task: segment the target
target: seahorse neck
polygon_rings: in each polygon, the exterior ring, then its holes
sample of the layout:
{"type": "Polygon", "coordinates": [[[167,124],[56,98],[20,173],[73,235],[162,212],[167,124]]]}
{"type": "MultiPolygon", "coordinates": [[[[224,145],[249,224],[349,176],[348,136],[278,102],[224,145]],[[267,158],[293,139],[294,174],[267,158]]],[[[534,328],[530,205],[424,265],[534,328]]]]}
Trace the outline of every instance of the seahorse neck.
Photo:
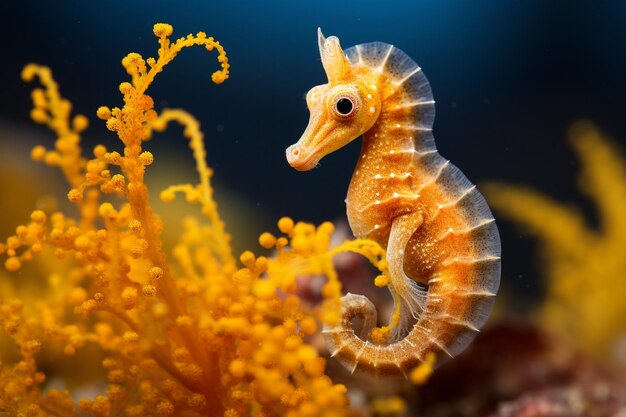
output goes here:
{"type": "MultiPolygon", "coordinates": [[[[415,149],[411,126],[408,122],[405,117],[387,111],[383,108],[380,116],[376,123],[363,136],[363,142],[359,159],[358,165],[375,160],[381,160],[388,159],[389,154],[398,154],[403,153],[407,156],[406,161],[408,163],[412,160],[412,156],[411,152],[415,149]]],[[[400,162],[396,158],[396,162],[400,162]]]]}

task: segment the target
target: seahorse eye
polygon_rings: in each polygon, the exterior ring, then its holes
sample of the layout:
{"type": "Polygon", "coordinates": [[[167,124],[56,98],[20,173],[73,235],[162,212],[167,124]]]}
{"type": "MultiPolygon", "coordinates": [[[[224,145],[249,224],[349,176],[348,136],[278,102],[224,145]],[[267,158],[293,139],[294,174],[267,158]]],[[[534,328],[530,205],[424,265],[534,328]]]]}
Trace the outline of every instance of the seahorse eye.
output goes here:
{"type": "Polygon", "coordinates": [[[341,119],[346,119],[350,118],[356,114],[358,110],[359,106],[359,101],[357,97],[350,93],[345,93],[345,92],[336,95],[333,100],[332,109],[333,114],[337,117],[341,119]]]}
{"type": "Polygon", "coordinates": [[[350,100],[346,98],[341,98],[337,103],[336,107],[338,112],[343,115],[347,115],[348,114],[352,111],[354,106],[350,100]]]}

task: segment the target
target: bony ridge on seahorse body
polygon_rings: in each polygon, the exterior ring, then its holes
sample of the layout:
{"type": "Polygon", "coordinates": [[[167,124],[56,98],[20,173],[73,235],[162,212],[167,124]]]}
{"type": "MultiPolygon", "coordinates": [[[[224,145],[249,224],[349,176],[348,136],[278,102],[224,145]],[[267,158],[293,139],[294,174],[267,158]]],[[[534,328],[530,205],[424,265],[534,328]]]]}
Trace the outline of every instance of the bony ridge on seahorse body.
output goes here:
{"type": "Polygon", "coordinates": [[[483,197],[459,169],[440,156],[436,149],[432,129],[435,113],[433,96],[428,81],[418,65],[402,51],[388,44],[377,42],[358,45],[343,51],[337,37],[325,38],[318,28],[319,48],[328,83],[311,88],[306,97],[311,119],[300,140],[286,150],[287,160],[294,169],[305,171],[315,167],[321,158],[363,135],[363,144],[346,199],[348,220],[355,236],[374,240],[386,248],[389,284],[400,319],[387,343],[377,343],[356,336],[350,322],[356,315],[363,319],[366,336],[376,323],[376,309],[365,296],[349,294],[342,298],[342,317],[339,324],[324,331],[332,355],[351,371],[359,370],[381,376],[404,374],[422,363],[428,355],[436,354],[437,364],[463,351],[489,316],[500,279],[500,239],[493,217],[483,197]]]}

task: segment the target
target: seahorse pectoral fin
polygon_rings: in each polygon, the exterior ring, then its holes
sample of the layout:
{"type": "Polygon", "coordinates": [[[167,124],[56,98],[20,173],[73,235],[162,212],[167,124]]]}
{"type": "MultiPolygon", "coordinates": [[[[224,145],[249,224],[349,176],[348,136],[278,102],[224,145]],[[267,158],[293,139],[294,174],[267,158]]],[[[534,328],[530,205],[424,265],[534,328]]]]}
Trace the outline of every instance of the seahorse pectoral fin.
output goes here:
{"type": "MultiPolygon", "coordinates": [[[[391,292],[394,297],[394,303],[402,302],[403,304],[401,321],[406,321],[408,312],[416,319],[423,310],[426,297],[426,291],[420,287],[417,283],[406,275],[403,268],[405,251],[408,243],[410,239],[423,222],[423,216],[418,212],[412,212],[393,219],[387,247],[387,259],[389,271],[391,292]]],[[[394,331],[394,337],[400,337],[404,326],[400,325],[394,331]]]]}

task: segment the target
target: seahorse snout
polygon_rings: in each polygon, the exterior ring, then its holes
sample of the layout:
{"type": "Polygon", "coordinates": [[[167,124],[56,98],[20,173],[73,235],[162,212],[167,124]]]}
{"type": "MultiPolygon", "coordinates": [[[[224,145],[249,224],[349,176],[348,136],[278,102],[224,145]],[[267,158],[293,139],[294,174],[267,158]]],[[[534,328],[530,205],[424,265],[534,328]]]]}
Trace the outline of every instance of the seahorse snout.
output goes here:
{"type": "Polygon", "coordinates": [[[290,146],[286,149],[286,156],[287,160],[291,167],[299,171],[307,171],[311,169],[317,165],[317,159],[310,157],[313,156],[304,151],[298,143],[290,146]]]}

